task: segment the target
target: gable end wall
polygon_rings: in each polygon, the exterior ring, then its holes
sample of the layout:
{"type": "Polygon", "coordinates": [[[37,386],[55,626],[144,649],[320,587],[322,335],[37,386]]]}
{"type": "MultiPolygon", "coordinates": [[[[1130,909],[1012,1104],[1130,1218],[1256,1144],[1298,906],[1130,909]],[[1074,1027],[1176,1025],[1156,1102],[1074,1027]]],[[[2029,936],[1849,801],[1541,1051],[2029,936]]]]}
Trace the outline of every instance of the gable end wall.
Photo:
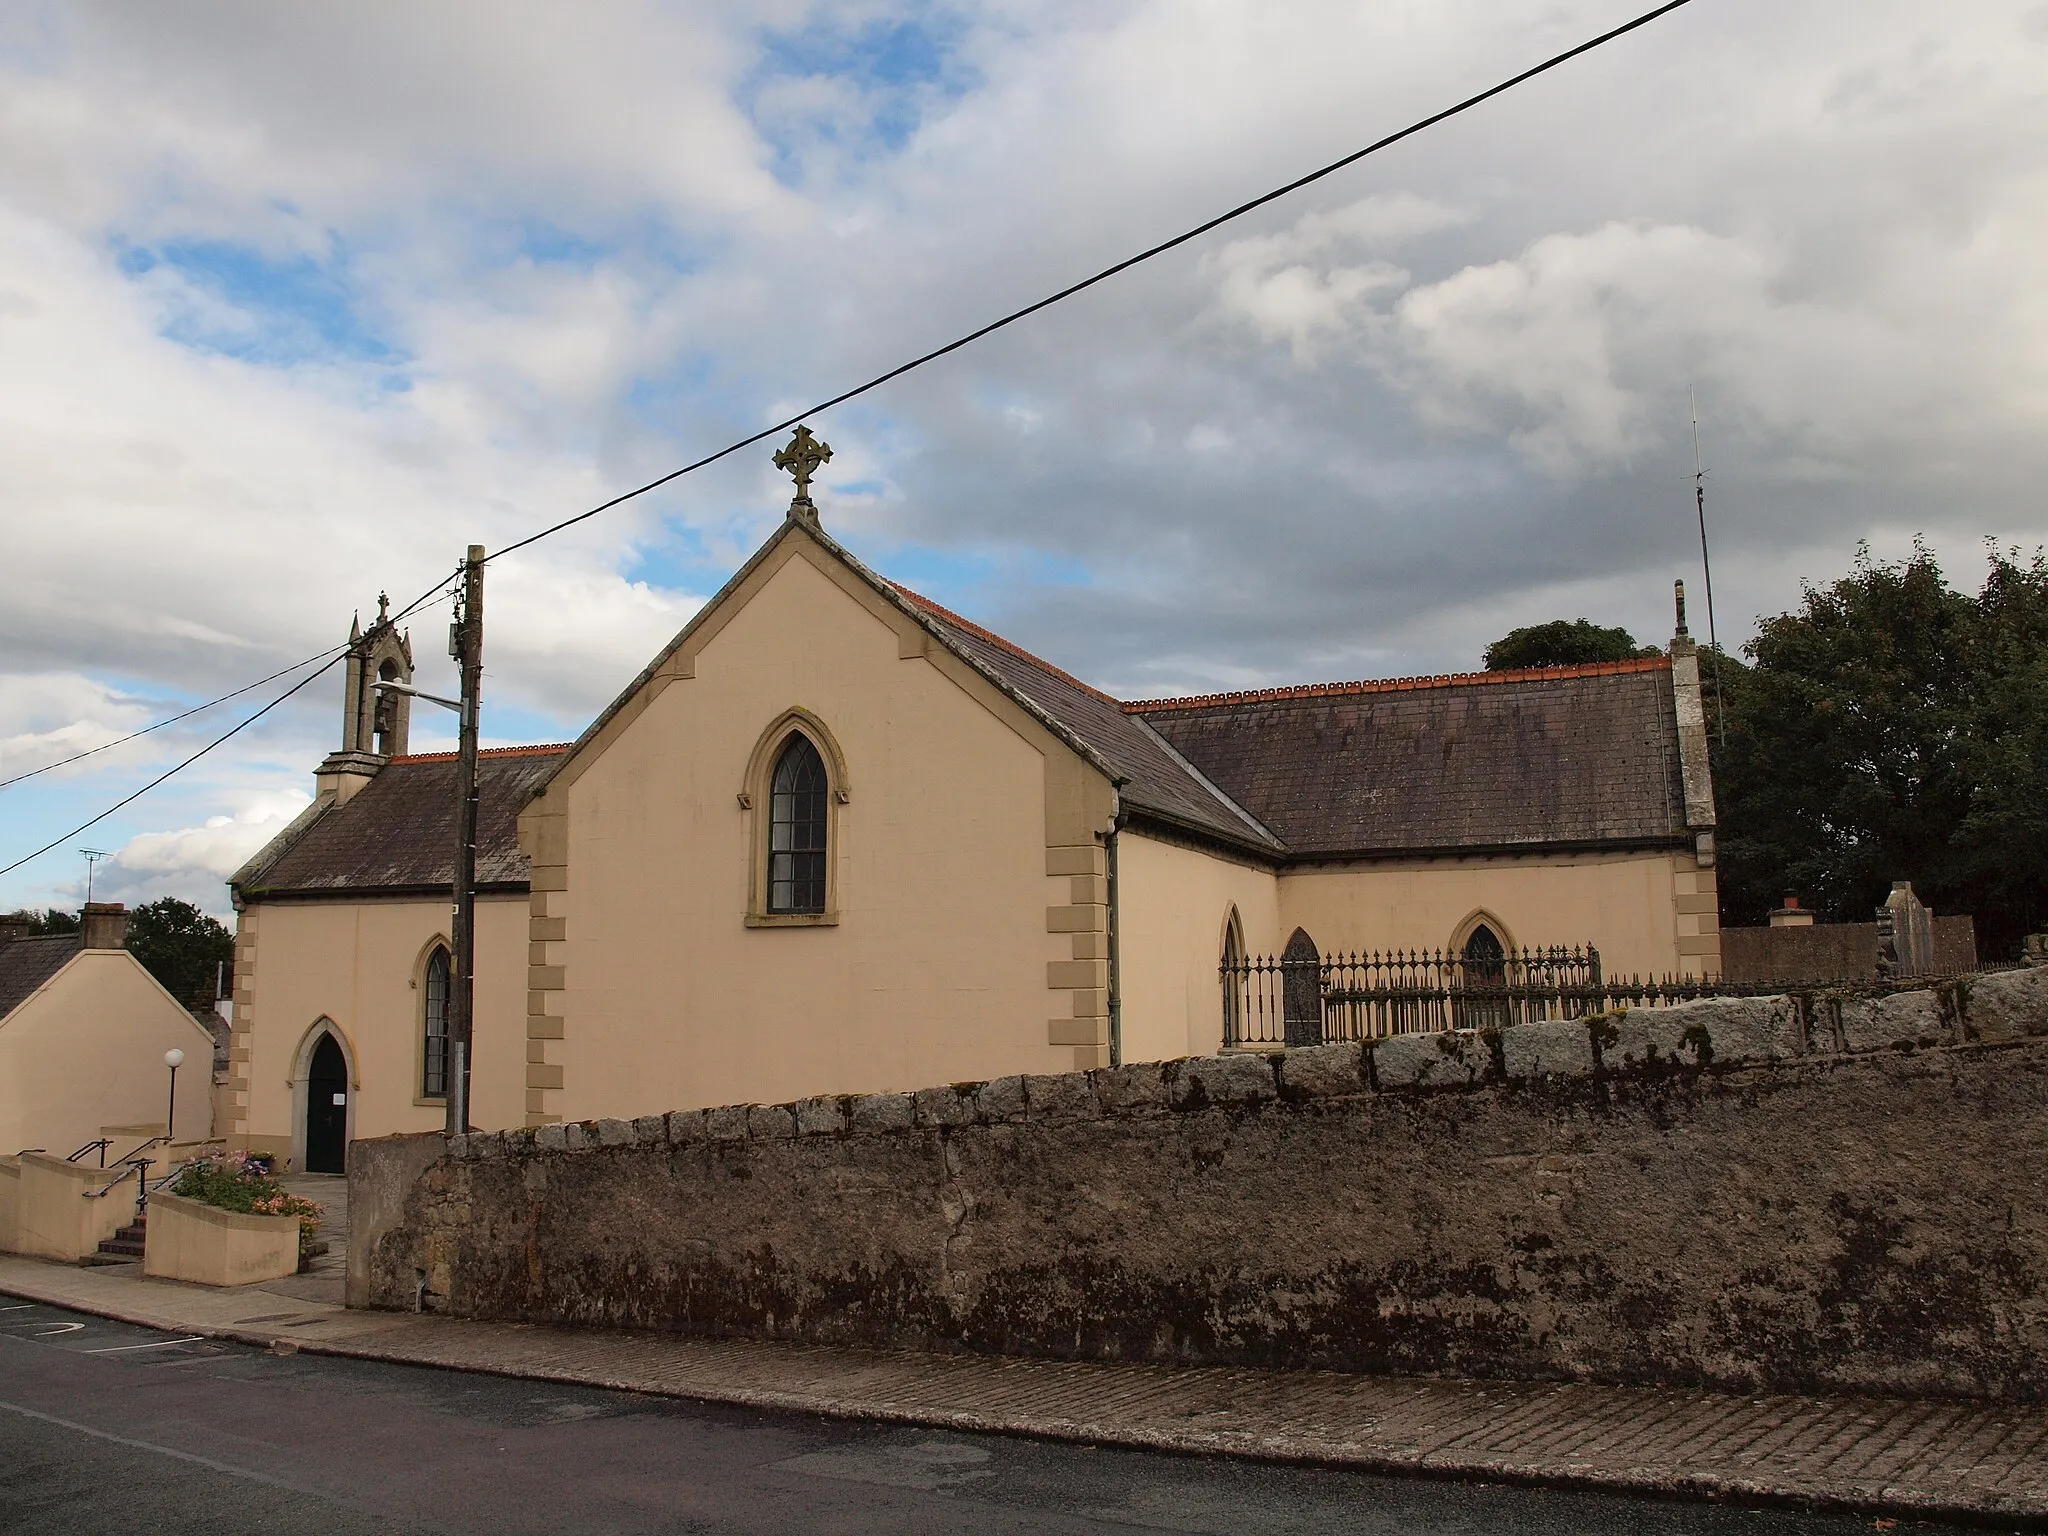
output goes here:
{"type": "MultiPolygon", "coordinates": [[[[702,1068],[733,1082],[763,1070],[714,1059],[750,1027],[740,1016],[774,991],[782,965],[809,966],[836,952],[835,983],[863,996],[897,992],[912,1035],[953,1004],[930,992],[996,991],[996,977],[975,975],[971,955],[993,956],[986,933],[968,932],[951,944],[934,932],[925,949],[906,960],[907,930],[984,909],[997,882],[943,875],[951,887],[890,890],[889,883],[952,867],[942,841],[948,818],[972,817],[968,836],[996,839],[987,858],[1031,897],[998,926],[1018,929],[994,948],[1033,955],[1031,987],[1043,988],[1028,1044],[1012,1030],[991,1050],[1030,1053],[1034,1070],[1075,1070],[1109,1061],[1106,831],[1116,802],[1108,780],[1038,721],[813,539],[792,535],[771,546],[614,709],[521,816],[520,839],[533,867],[528,923],[526,1116],[536,1126],[581,1112],[614,1090],[589,1076],[630,1055],[633,1030],[664,1040],[686,1030],[702,1049],[702,1068]],[[793,707],[814,713],[844,746],[854,793],[835,812],[841,919],[827,931],[746,930],[745,764],[767,723],[793,707]],[[963,771],[1005,778],[928,814],[901,799],[934,758],[959,753],[963,771]],[[661,996],[648,977],[684,974],[690,1002],[661,996]],[[657,864],[692,868],[687,877],[657,875],[657,864]],[[650,937],[646,945],[623,938],[625,926],[650,937]],[[1021,819],[1002,805],[1037,804],[1021,819]]],[[[877,1058],[875,1087],[903,1071],[877,1058]]],[[[800,1025],[786,1042],[792,1053],[806,1050],[800,1025]]],[[[943,801],[948,779],[925,785],[943,801]]]]}

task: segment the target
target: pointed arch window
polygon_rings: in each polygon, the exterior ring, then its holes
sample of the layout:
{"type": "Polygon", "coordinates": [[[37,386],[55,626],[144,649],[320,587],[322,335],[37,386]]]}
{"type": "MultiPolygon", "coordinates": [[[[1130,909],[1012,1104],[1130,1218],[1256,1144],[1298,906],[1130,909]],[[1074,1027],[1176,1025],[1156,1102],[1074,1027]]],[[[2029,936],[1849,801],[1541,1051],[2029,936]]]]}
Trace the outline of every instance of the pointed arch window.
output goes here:
{"type": "Polygon", "coordinates": [[[1510,1020],[1507,987],[1507,951],[1501,940],[1488,923],[1481,922],[1472,929],[1465,941],[1460,954],[1463,986],[1463,1007],[1459,1027],[1476,1029],[1504,1027],[1510,1020]]]}
{"type": "Polygon", "coordinates": [[[421,1094],[422,1098],[445,1098],[448,1088],[449,1056],[449,1003],[451,987],[451,958],[448,949],[437,946],[429,957],[422,982],[423,1006],[423,1037],[421,1094]]]}
{"type": "Polygon", "coordinates": [[[771,781],[768,853],[768,912],[772,914],[822,914],[826,909],[829,784],[823,760],[807,734],[793,731],[777,755],[771,781]]]}
{"type": "Polygon", "coordinates": [[[1223,984],[1223,1043],[1227,1046],[1240,1043],[1244,1035],[1246,970],[1244,948],[1238,914],[1234,908],[1227,917],[1224,929],[1220,967],[1223,984]]]}

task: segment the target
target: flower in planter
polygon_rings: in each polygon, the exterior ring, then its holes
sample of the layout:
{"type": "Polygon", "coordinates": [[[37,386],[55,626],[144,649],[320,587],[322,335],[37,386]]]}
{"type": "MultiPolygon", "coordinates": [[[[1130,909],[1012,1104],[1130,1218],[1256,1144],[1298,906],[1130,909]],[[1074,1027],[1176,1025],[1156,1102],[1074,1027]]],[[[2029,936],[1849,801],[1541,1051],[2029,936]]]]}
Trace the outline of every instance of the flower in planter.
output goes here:
{"type": "Polygon", "coordinates": [[[299,1245],[302,1262],[309,1252],[324,1217],[324,1206],[284,1190],[272,1169],[271,1160],[238,1152],[222,1152],[201,1157],[185,1165],[172,1187],[172,1192],[222,1209],[269,1216],[291,1216],[299,1219],[299,1245]]]}

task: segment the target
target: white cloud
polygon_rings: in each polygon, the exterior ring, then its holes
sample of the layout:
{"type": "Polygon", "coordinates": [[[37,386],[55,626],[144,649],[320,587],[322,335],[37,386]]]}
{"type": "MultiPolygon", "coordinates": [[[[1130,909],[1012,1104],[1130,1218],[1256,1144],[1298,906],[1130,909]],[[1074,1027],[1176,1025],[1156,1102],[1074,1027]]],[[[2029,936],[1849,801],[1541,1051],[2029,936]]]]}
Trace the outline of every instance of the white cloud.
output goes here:
{"type": "MultiPolygon", "coordinates": [[[[0,673],[0,779],[10,779],[83,752],[101,748],[149,723],[150,710],[144,700],[122,694],[102,681],[74,673],[0,673]]],[[[92,769],[57,770],[63,772],[98,771],[99,763],[92,769]]]]}
{"type": "MultiPolygon", "coordinates": [[[[0,13],[0,497],[7,509],[8,600],[0,612],[0,761],[10,765],[133,728],[149,695],[199,699],[337,641],[381,586],[407,600],[479,541],[495,549],[761,425],[766,402],[814,400],[1468,93],[1619,19],[1605,0],[1274,5],[1208,0],[906,8],[875,0],[390,7],[29,3],[0,13]],[[881,79],[871,27],[925,26],[945,79],[881,79]],[[768,27],[847,56],[791,73],[762,37],[768,27]]],[[[2032,0],[1933,10],[1906,0],[1730,1],[1684,12],[816,423],[834,443],[827,526],[916,548],[925,572],[956,557],[993,619],[1092,677],[1142,690],[1470,664],[1493,633],[1566,601],[1651,634],[1691,557],[1684,394],[1699,387],[1726,541],[1723,617],[1767,611],[1842,565],[1855,541],[1926,528],[1944,550],[1983,531],[2030,537],[2048,452],[2048,297],[2034,272],[2048,221],[2046,30],[2032,0]]],[[[787,498],[764,447],[491,568],[488,695],[554,735],[574,732],[742,559],[787,498]]],[[[333,733],[332,678],[107,830],[233,843],[256,795],[298,794],[333,733]]],[[[35,847],[200,739],[179,729],[39,781],[0,798],[0,833],[35,847]]],[[[445,681],[438,610],[413,625],[428,685],[445,681]]],[[[199,840],[150,879],[217,878],[199,840]]]]}
{"type": "Polygon", "coordinates": [[[130,839],[95,875],[95,899],[121,900],[135,906],[168,894],[188,899],[221,917],[228,911],[224,881],[312,802],[310,794],[279,791],[255,795],[231,813],[208,817],[204,824],[141,834],[130,839]]]}

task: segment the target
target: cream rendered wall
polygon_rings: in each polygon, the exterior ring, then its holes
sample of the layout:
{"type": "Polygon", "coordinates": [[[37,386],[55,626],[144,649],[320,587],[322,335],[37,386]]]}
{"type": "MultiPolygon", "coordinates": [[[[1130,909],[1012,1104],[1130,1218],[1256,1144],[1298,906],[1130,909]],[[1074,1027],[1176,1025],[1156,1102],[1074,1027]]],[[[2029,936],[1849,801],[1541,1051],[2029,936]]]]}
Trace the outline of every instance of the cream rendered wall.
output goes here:
{"type": "MultiPolygon", "coordinates": [[[[1711,873],[1696,873],[1691,853],[1656,850],[1637,853],[1559,855],[1546,857],[1436,860],[1292,869],[1280,877],[1280,943],[1298,926],[1306,929],[1322,951],[1448,948],[1467,919],[1482,909],[1504,924],[1503,940],[1517,947],[1596,945],[1607,975],[1703,972],[1702,960],[1680,949],[1679,894],[1690,894],[1702,878],[1711,886],[1711,873]]],[[[1692,928],[1713,920],[1693,917],[1692,928]]]]}
{"type": "MultiPolygon", "coordinates": [[[[162,1057],[172,1047],[183,1050],[187,1059],[177,1075],[177,1134],[181,1140],[202,1139],[209,1131],[212,1037],[126,950],[83,950],[0,1023],[0,1148],[11,1154],[26,1148],[42,1148],[60,1158],[101,1135],[101,1127],[139,1125],[161,1129],[169,1103],[170,1075],[162,1057]]],[[[129,1150],[131,1143],[116,1146],[116,1156],[129,1150]]]]}
{"type": "Polygon", "coordinates": [[[1071,936],[1048,933],[1048,908],[1074,901],[1071,876],[1049,877],[1046,753],[921,654],[910,654],[897,631],[800,552],[779,566],[695,654],[691,674],[673,677],[567,787],[566,891],[548,893],[566,936],[543,946],[561,986],[556,1038],[534,1040],[539,1113],[573,1119],[837,1093],[906,1089],[954,1080],[1073,1070],[1076,1048],[1050,1043],[1054,963],[1071,963],[1071,936]],[[750,818],[737,801],[761,733],[789,707],[810,710],[834,735],[846,762],[849,799],[836,807],[837,926],[747,928],[750,818]]]}
{"type": "MultiPolygon", "coordinates": [[[[440,1129],[444,1123],[443,1102],[419,1100],[421,994],[418,986],[429,942],[447,939],[451,910],[446,899],[252,903],[242,914],[244,968],[239,966],[230,1083],[239,1120],[231,1135],[239,1146],[289,1155],[295,1128],[294,1072],[312,1027],[324,1017],[335,1024],[354,1073],[349,1131],[352,1139],[440,1129]]],[[[477,905],[477,977],[472,1122],[485,1130],[523,1124],[524,1002],[527,896],[480,896],[477,905]]]]}
{"type": "Polygon", "coordinates": [[[1291,930],[1280,927],[1279,881],[1273,873],[1125,830],[1117,838],[1117,908],[1122,1060],[1134,1062],[1213,1054],[1222,1048],[1222,996],[1218,971],[1226,915],[1236,907],[1248,953],[1276,953],[1291,930]]]}

